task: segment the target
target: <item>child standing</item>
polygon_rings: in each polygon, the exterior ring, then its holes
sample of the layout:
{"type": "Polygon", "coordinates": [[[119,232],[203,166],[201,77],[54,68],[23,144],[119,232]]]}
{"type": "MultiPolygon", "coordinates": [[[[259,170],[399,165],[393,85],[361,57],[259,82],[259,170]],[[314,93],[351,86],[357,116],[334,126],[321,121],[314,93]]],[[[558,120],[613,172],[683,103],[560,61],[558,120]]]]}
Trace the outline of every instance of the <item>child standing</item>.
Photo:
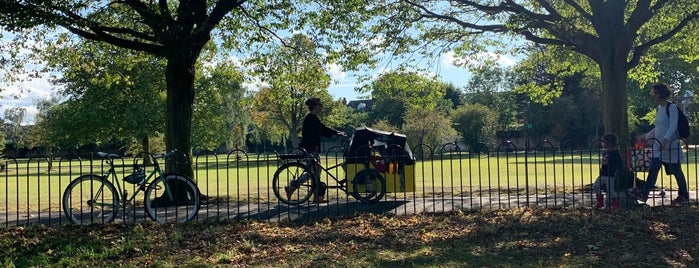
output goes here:
{"type": "Polygon", "coordinates": [[[601,143],[606,150],[602,157],[602,162],[599,175],[593,185],[596,195],[596,203],[594,206],[595,209],[599,209],[604,207],[604,197],[602,194],[602,187],[604,187],[607,194],[611,199],[611,203],[610,210],[617,210],[619,207],[618,193],[615,189],[615,176],[616,172],[623,172],[623,165],[619,151],[617,148],[617,136],[612,133],[606,133],[601,138],[602,142],[601,143]]]}

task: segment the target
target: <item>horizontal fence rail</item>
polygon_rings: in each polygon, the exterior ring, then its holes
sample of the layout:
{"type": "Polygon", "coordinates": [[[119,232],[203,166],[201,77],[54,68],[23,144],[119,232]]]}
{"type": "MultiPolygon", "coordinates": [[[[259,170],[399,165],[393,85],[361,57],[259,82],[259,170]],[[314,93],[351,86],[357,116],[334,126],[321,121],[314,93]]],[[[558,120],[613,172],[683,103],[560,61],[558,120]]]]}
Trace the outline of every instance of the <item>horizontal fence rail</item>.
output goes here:
{"type": "MultiPolygon", "coordinates": [[[[604,147],[600,140],[584,146],[570,142],[557,145],[544,141],[521,149],[509,141],[492,147],[477,143],[462,149],[458,144],[446,144],[438,149],[423,145],[408,150],[386,148],[381,152],[371,149],[349,156],[348,151],[340,147],[329,148],[319,156],[323,167],[335,167],[321,174],[321,180],[327,184],[326,203],[305,202],[294,206],[280,202],[273,193],[272,180],[279,166],[286,163],[305,160],[287,156],[297,154],[299,150],[283,153],[268,151],[252,154],[237,149],[225,154],[217,154],[207,151],[195,155],[191,162],[194,169],[194,179],[202,196],[202,204],[196,221],[220,219],[273,221],[286,220],[310,220],[367,213],[407,214],[448,211],[472,211],[529,207],[566,208],[591,207],[595,199],[592,184],[598,176],[604,147]],[[386,181],[387,194],[376,203],[363,203],[354,198],[349,188],[365,186],[350,186],[356,175],[366,168],[377,170],[386,181]]],[[[31,224],[71,224],[62,211],[61,201],[66,187],[74,179],[84,174],[105,174],[109,167],[104,160],[94,155],[85,159],[73,154],[58,157],[38,156],[25,159],[5,159],[0,176],[0,227],[31,224]]],[[[699,163],[696,146],[683,146],[684,160],[682,166],[690,193],[691,204],[697,205],[699,163]]],[[[661,171],[656,186],[647,204],[651,206],[670,205],[670,201],[677,196],[677,184],[673,176],[661,171]]],[[[135,209],[118,212],[117,222],[150,221],[144,210],[142,196],[137,196],[135,209]]],[[[631,168],[631,160],[644,161],[632,157],[633,153],[644,152],[651,155],[655,139],[644,142],[644,148],[632,149],[632,142],[622,142],[619,147],[631,168]]],[[[124,158],[115,160],[117,175],[120,180],[133,171],[133,162],[143,158],[124,158]]],[[[643,183],[647,175],[646,169],[638,168],[632,171],[636,178],[635,183],[643,183]]],[[[120,181],[126,192],[135,193],[137,186],[120,181]]]]}

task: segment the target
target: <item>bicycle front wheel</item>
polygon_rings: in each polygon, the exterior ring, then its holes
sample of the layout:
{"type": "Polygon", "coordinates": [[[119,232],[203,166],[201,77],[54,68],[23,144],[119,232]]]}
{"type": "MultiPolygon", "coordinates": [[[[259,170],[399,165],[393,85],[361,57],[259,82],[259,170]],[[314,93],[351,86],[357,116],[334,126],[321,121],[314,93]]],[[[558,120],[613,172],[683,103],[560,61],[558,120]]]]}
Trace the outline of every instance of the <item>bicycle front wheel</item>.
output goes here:
{"type": "Polygon", "coordinates": [[[93,175],[84,175],[75,179],[68,185],[63,194],[62,203],[64,213],[69,220],[75,224],[86,225],[96,223],[104,224],[113,221],[117,214],[119,206],[119,197],[113,184],[101,176],[93,175]]]}
{"type": "Polygon", "coordinates": [[[291,162],[283,165],[278,168],[274,175],[272,183],[273,191],[276,197],[282,202],[291,205],[298,205],[309,200],[309,199],[313,193],[313,175],[304,163],[291,162]]]}
{"type": "Polygon", "coordinates": [[[372,169],[364,169],[356,174],[352,181],[353,187],[352,196],[356,199],[362,202],[367,203],[375,203],[382,199],[386,192],[386,184],[385,180],[376,170],[372,169]]]}
{"type": "Polygon", "coordinates": [[[195,218],[200,208],[200,197],[198,189],[193,180],[186,176],[175,174],[166,174],[161,176],[147,186],[144,203],[146,212],[150,218],[162,224],[167,223],[185,223],[195,218]]]}

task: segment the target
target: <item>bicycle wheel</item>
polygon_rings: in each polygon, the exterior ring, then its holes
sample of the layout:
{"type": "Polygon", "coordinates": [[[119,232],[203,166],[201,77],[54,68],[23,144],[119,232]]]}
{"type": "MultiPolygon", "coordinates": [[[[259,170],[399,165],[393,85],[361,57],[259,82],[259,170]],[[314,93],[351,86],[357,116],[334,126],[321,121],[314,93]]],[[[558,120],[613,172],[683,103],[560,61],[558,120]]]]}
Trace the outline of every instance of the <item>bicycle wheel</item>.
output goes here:
{"type": "Polygon", "coordinates": [[[352,179],[353,187],[352,196],[356,199],[362,202],[367,203],[375,203],[382,199],[386,192],[386,184],[385,180],[376,170],[370,169],[364,169],[356,174],[353,180],[352,179]]]}
{"type": "Polygon", "coordinates": [[[305,164],[295,162],[291,162],[283,165],[278,168],[274,175],[272,183],[273,191],[276,197],[282,202],[291,205],[298,205],[309,200],[309,199],[313,193],[313,187],[314,187],[312,174],[305,164]]]}
{"type": "Polygon", "coordinates": [[[119,197],[113,184],[101,176],[93,175],[84,175],[75,179],[68,185],[63,194],[62,203],[64,213],[69,220],[76,224],[85,225],[96,223],[104,224],[113,221],[117,214],[119,207],[119,197]]]}
{"type": "Polygon", "coordinates": [[[193,180],[184,175],[172,174],[166,174],[161,176],[149,184],[145,192],[145,197],[144,204],[146,212],[150,218],[159,223],[185,223],[195,218],[200,208],[200,197],[198,189],[193,180]]]}

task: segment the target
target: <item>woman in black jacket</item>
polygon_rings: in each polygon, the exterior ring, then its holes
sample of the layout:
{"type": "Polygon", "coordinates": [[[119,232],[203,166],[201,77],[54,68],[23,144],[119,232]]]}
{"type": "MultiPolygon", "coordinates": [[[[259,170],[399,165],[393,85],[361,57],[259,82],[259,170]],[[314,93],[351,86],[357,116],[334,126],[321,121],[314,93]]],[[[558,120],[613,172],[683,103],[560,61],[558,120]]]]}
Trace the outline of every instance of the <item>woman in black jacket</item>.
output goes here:
{"type": "MultiPolygon", "coordinates": [[[[321,122],[318,116],[322,110],[322,104],[319,98],[311,98],[304,103],[308,106],[309,112],[304,119],[302,129],[302,135],[300,147],[319,161],[321,137],[345,136],[344,132],[333,129],[326,126],[321,122]]],[[[320,203],[328,201],[324,198],[324,189],[319,189],[323,187],[316,187],[315,189],[313,202],[320,203]]],[[[317,185],[321,185],[319,176],[321,168],[314,164],[309,165],[316,177],[317,185]]]]}

